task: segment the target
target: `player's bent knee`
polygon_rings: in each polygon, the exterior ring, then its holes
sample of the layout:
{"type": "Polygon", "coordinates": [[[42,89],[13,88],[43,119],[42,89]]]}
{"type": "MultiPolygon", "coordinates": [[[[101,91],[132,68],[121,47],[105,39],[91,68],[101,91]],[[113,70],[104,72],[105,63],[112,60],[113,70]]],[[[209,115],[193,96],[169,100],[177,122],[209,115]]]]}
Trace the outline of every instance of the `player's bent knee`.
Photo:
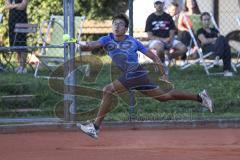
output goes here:
{"type": "Polygon", "coordinates": [[[184,46],[181,50],[182,53],[186,53],[188,51],[186,47],[184,46]]]}
{"type": "Polygon", "coordinates": [[[112,94],[114,91],[113,85],[110,84],[106,86],[103,88],[103,93],[104,95],[108,94],[112,94]]]}
{"type": "Polygon", "coordinates": [[[187,52],[187,47],[186,46],[182,44],[183,45],[180,45],[178,46],[178,50],[183,53],[187,52]]]}

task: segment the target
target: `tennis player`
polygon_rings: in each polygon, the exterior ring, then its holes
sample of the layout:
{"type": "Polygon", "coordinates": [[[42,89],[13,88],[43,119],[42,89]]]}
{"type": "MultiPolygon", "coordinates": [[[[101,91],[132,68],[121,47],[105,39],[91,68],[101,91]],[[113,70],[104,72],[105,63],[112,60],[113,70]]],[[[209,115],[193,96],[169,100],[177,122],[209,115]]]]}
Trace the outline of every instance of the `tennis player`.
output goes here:
{"type": "Polygon", "coordinates": [[[105,115],[111,110],[111,107],[113,94],[117,94],[131,90],[137,90],[141,92],[145,95],[153,98],[159,101],[180,100],[190,100],[198,102],[203,106],[207,108],[212,112],[213,108],[213,103],[206,90],[204,90],[198,94],[194,94],[181,91],[178,91],[174,89],[169,90],[165,90],[155,84],[150,80],[148,75],[148,71],[141,66],[138,62],[138,58],[137,51],[141,52],[151,59],[153,60],[161,74],[161,78],[163,82],[170,83],[165,73],[164,68],[159,57],[146,48],[138,41],[132,37],[126,34],[128,28],[129,22],[128,17],[124,14],[120,14],[113,17],[112,24],[112,32],[105,36],[100,37],[97,41],[89,42],[80,45],[82,50],[91,50],[102,47],[107,51],[113,62],[122,72],[118,79],[107,85],[103,89],[103,95],[99,110],[96,118],[94,122],[89,122],[86,124],[77,123],[77,127],[85,133],[93,138],[97,139],[100,127],[105,115]]]}

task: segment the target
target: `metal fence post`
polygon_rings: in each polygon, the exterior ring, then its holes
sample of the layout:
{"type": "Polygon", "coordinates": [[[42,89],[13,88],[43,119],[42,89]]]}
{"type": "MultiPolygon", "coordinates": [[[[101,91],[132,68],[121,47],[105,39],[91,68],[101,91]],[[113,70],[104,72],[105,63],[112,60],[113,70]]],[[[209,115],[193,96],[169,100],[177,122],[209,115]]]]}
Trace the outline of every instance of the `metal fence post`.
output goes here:
{"type": "MultiPolygon", "coordinates": [[[[66,77],[67,79],[68,74],[69,70],[68,72],[68,67],[67,63],[68,59],[68,44],[65,43],[64,46],[64,120],[69,121],[69,107],[68,103],[69,97],[67,93],[70,91],[68,91],[68,87],[67,85],[68,83],[66,77]]],[[[64,34],[68,34],[68,11],[69,9],[68,4],[68,0],[63,0],[64,16],[64,34]]]]}
{"type": "MultiPolygon", "coordinates": [[[[73,72],[75,64],[74,62],[75,60],[75,43],[70,43],[72,44],[64,44],[64,119],[67,121],[72,120],[70,121],[75,120],[76,110],[76,99],[74,94],[74,88],[76,82],[75,77],[76,77],[74,72],[73,72]],[[70,60],[70,63],[67,62],[70,60]],[[74,87],[70,87],[71,86],[72,86],[74,87]]],[[[74,0],[63,0],[64,8],[64,34],[69,34],[70,38],[74,38],[75,34],[74,23],[74,0]]]]}
{"type": "MultiPolygon", "coordinates": [[[[75,120],[76,112],[76,98],[75,94],[76,76],[76,72],[74,71],[75,65],[75,43],[70,43],[70,49],[69,47],[70,57],[70,63],[71,61],[69,68],[69,73],[71,73],[69,79],[69,85],[74,86],[70,88],[70,93],[74,93],[70,96],[70,101],[72,102],[70,108],[70,120],[73,121],[75,120]]],[[[74,9],[74,0],[70,0],[69,3],[69,30],[70,38],[74,38],[75,36],[75,30],[74,9]]]]}
{"type": "MultiPolygon", "coordinates": [[[[131,121],[135,120],[135,115],[134,111],[135,112],[134,108],[135,104],[135,95],[134,91],[130,90],[129,92],[130,92],[129,113],[129,120],[131,121]]],[[[129,35],[133,36],[133,0],[129,0],[128,2],[129,14],[129,35]]]]}
{"type": "Polygon", "coordinates": [[[129,0],[128,2],[129,14],[129,35],[133,36],[133,0],[129,0]]]}

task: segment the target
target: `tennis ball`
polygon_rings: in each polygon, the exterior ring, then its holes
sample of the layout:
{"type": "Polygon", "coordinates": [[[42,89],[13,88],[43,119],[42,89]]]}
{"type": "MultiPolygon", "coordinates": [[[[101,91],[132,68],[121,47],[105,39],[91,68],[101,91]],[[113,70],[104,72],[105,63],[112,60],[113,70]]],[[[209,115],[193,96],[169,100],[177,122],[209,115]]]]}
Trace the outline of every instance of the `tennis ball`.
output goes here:
{"type": "Polygon", "coordinates": [[[68,34],[64,34],[63,37],[62,37],[64,42],[68,41],[69,39],[70,41],[70,35],[68,34]]]}

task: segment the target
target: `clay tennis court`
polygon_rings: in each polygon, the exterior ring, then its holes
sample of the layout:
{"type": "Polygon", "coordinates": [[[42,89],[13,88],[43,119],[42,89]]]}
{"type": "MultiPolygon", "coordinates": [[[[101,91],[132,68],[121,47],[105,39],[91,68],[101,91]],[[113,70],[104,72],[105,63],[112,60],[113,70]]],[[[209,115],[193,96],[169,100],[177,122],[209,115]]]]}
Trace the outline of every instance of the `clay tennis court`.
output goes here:
{"type": "Polygon", "coordinates": [[[171,129],[167,130],[159,129],[141,129],[137,130],[125,129],[105,129],[101,132],[99,140],[94,140],[79,131],[51,132],[39,132],[11,134],[0,134],[0,160],[176,160],[239,160],[240,154],[240,129],[171,129]]]}

